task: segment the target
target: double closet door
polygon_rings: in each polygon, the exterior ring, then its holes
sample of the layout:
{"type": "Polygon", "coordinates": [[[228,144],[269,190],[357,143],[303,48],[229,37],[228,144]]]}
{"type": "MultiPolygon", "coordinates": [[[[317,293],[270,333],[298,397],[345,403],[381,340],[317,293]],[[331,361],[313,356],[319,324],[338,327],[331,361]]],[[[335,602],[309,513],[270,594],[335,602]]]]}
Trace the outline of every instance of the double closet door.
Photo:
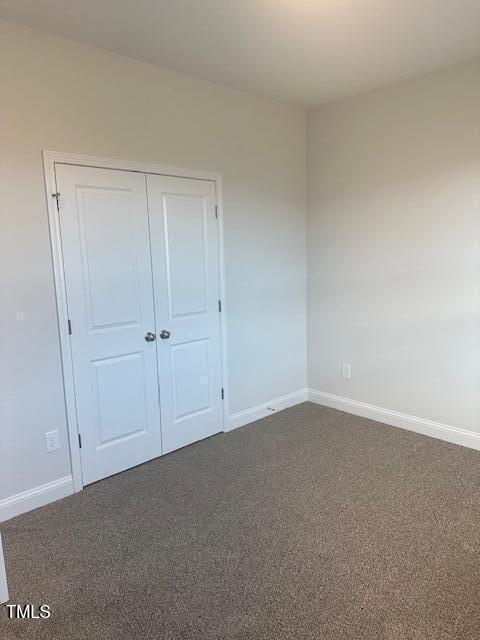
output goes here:
{"type": "Polygon", "coordinates": [[[218,228],[215,212],[215,183],[211,181],[61,164],[56,164],[56,178],[60,201],[59,213],[67,302],[71,331],[70,339],[77,419],[84,485],[90,483],[219,432],[222,428],[222,391],[219,292],[218,228]]]}

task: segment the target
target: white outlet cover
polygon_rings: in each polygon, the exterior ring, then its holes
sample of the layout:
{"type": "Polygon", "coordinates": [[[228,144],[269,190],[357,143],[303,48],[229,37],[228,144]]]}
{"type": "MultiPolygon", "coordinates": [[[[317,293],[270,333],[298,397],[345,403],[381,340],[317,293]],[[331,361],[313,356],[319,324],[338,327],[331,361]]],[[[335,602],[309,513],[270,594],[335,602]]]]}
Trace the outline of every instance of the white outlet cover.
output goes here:
{"type": "Polygon", "coordinates": [[[45,433],[45,441],[47,454],[48,453],[59,450],[60,448],[59,438],[59,434],[58,430],[53,430],[45,433]]]}
{"type": "Polygon", "coordinates": [[[351,365],[346,363],[342,363],[342,376],[347,379],[350,379],[351,377],[351,365]]]}

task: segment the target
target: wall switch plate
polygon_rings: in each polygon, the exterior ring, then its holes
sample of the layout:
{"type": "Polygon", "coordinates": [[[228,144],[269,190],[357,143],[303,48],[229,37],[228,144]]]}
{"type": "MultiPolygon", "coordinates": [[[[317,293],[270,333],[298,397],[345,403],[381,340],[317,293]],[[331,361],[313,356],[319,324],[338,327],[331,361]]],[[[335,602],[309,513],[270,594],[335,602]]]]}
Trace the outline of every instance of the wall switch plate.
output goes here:
{"type": "Polygon", "coordinates": [[[351,379],[351,365],[347,363],[342,363],[342,376],[347,379],[351,379]]]}
{"type": "Polygon", "coordinates": [[[45,441],[47,454],[48,453],[59,450],[60,448],[59,438],[59,434],[58,430],[54,430],[45,433],[45,441]]]}

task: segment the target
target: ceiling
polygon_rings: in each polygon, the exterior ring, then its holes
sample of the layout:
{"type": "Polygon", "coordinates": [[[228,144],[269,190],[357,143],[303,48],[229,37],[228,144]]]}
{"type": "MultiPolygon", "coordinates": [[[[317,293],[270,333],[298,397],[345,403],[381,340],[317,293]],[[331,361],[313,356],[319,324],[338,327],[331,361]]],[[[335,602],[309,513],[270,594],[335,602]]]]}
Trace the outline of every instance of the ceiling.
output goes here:
{"type": "Polygon", "coordinates": [[[320,104],[480,56],[480,0],[0,0],[0,17],[43,29],[214,82],[305,106],[320,104]]]}

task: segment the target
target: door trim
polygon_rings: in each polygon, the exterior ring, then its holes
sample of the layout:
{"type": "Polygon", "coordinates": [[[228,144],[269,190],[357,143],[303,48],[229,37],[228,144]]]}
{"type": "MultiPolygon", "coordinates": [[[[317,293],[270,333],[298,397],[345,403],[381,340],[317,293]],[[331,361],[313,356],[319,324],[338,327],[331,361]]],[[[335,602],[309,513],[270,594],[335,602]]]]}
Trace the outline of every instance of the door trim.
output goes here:
{"type": "Polygon", "coordinates": [[[224,231],[222,174],[218,172],[198,170],[116,159],[43,150],[44,178],[54,276],[59,337],[63,377],[64,395],[73,485],[73,491],[77,492],[83,489],[83,482],[78,433],[73,372],[73,363],[69,335],[67,299],[59,216],[56,201],[53,195],[57,193],[55,170],[55,164],[65,164],[98,168],[119,170],[211,181],[215,182],[218,217],[218,252],[220,287],[222,306],[220,317],[221,339],[221,365],[222,385],[224,390],[222,431],[228,430],[229,403],[228,370],[227,365],[227,336],[226,315],[227,311],[224,250],[224,231]]]}
{"type": "Polygon", "coordinates": [[[0,536],[0,604],[7,602],[9,599],[8,587],[6,573],[6,569],[5,565],[3,549],[1,535],[0,536]]]}

